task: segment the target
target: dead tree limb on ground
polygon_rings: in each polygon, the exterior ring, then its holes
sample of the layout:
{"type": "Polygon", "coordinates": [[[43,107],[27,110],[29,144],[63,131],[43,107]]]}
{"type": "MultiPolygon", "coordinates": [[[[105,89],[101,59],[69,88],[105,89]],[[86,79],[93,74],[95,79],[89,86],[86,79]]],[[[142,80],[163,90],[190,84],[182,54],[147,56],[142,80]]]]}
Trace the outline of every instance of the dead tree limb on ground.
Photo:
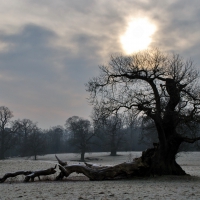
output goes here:
{"type": "Polygon", "coordinates": [[[15,177],[19,175],[28,175],[32,173],[31,171],[16,171],[18,172],[11,173],[7,173],[1,178],[0,179],[0,183],[1,183],[5,182],[7,178],[15,177]]]}
{"type": "Polygon", "coordinates": [[[24,182],[28,182],[31,178],[31,181],[34,181],[34,178],[37,177],[38,177],[40,181],[40,176],[44,176],[49,175],[56,173],[56,169],[55,171],[57,165],[56,164],[54,168],[51,168],[44,170],[35,171],[25,177],[24,182]]]}
{"type": "Polygon", "coordinates": [[[55,155],[56,158],[59,164],[63,166],[67,165],[67,162],[64,162],[61,160],[55,155]]]}
{"type": "Polygon", "coordinates": [[[136,159],[132,162],[123,163],[113,166],[97,166],[90,164],[86,163],[86,165],[81,164],[69,165],[63,166],[59,165],[60,173],[56,178],[56,180],[59,180],[65,177],[67,177],[72,173],[74,172],[83,174],[91,180],[109,180],[130,178],[134,177],[145,176],[149,170],[149,165],[145,162],[142,161],[142,158],[137,158],[139,159],[136,159]]]}

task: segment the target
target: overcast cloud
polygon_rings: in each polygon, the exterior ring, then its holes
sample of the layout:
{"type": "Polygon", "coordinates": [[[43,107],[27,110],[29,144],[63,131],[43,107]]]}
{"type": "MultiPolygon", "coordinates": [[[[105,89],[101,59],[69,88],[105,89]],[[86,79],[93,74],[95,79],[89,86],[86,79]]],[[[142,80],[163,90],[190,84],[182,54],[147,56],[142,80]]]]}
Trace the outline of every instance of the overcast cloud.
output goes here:
{"type": "Polygon", "coordinates": [[[156,31],[152,37],[152,42],[150,46],[158,47],[163,51],[180,53],[183,57],[193,59],[196,66],[200,67],[200,40],[199,36],[200,28],[200,2],[197,0],[190,1],[186,0],[161,1],[135,0],[126,0],[122,1],[112,0],[72,0],[20,0],[16,1],[10,0],[5,1],[0,0],[1,5],[0,10],[0,105],[9,107],[13,111],[15,119],[20,118],[28,118],[38,123],[41,128],[48,128],[57,125],[64,125],[67,118],[76,115],[86,118],[89,118],[92,108],[87,101],[88,94],[85,90],[85,83],[94,76],[98,75],[98,66],[107,63],[111,54],[119,53],[123,53],[123,49],[120,42],[120,36],[125,32],[130,18],[139,17],[147,18],[152,23],[156,26],[156,31]]]}

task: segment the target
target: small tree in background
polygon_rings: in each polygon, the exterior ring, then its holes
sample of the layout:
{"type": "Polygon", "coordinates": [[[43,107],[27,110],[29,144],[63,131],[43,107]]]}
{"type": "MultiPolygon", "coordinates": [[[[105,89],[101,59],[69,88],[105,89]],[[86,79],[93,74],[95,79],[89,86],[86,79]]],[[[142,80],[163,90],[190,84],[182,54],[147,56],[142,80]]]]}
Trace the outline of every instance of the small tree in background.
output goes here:
{"type": "Polygon", "coordinates": [[[64,128],[61,126],[57,126],[53,127],[46,131],[46,135],[48,150],[47,148],[48,153],[59,153],[63,152],[64,148],[64,128]]]}
{"type": "Polygon", "coordinates": [[[92,137],[94,136],[94,132],[92,130],[91,124],[89,120],[86,120],[81,118],[77,116],[73,116],[73,117],[68,118],[65,124],[67,130],[70,135],[70,137],[69,139],[72,146],[81,153],[81,161],[84,161],[84,157],[86,152],[89,150],[91,142],[92,137]]]}
{"type": "MultiPolygon", "coordinates": [[[[126,143],[125,134],[126,136],[127,130],[125,127],[125,120],[124,116],[119,114],[113,115],[110,116],[105,118],[100,115],[94,115],[94,112],[93,114],[93,119],[95,126],[95,130],[98,136],[101,140],[103,142],[103,146],[104,146],[110,151],[110,155],[112,156],[116,156],[118,151],[122,145],[126,143]],[[97,118],[94,117],[96,116],[97,118]]],[[[96,113],[97,112],[100,113],[100,110],[98,110],[98,111],[94,109],[96,113]]]]}
{"type": "Polygon", "coordinates": [[[8,110],[10,109],[4,106],[1,106],[0,109],[0,159],[5,159],[5,153],[10,149],[16,145],[18,140],[17,139],[17,131],[19,130],[20,126],[20,125],[17,121],[11,122],[11,118],[13,117],[12,111],[8,110]]]}
{"type": "Polygon", "coordinates": [[[34,158],[34,160],[36,160],[38,155],[44,155],[44,154],[46,150],[46,139],[45,135],[42,131],[41,129],[40,129],[36,126],[35,126],[32,132],[28,137],[27,144],[27,153],[29,156],[33,156],[34,158]]]}
{"type": "Polygon", "coordinates": [[[28,153],[29,145],[29,136],[34,133],[35,129],[37,129],[37,124],[33,122],[29,119],[25,119],[21,120],[17,120],[20,125],[21,125],[19,130],[18,131],[18,139],[19,137],[18,143],[18,147],[19,155],[23,157],[24,156],[29,156],[29,151],[28,153]]]}

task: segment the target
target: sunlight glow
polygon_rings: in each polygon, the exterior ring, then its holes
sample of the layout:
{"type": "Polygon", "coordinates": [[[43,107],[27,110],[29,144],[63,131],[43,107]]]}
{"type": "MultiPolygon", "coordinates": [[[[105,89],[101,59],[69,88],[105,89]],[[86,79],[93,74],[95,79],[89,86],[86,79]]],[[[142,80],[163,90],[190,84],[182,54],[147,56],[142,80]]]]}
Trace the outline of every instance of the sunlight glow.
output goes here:
{"type": "Polygon", "coordinates": [[[147,48],[151,42],[152,41],[151,36],[155,33],[156,29],[156,26],[154,25],[145,18],[133,18],[128,24],[126,32],[120,38],[121,43],[124,50],[126,54],[131,54],[137,51],[143,50],[147,48]]]}

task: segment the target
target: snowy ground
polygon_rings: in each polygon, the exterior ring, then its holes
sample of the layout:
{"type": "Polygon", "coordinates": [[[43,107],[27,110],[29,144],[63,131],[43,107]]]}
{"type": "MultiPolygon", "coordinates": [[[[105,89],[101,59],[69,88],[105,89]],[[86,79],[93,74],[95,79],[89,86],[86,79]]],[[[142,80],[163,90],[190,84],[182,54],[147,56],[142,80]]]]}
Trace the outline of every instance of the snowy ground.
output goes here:
{"type": "MultiPolygon", "coordinates": [[[[141,199],[170,199],[168,200],[177,199],[185,199],[189,200],[194,199],[200,199],[200,152],[194,152],[190,153],[183,153],[178,156],[177,160],[184,170],[192,176],[179,177],[175,176],[166,176],[146,178],[137,178],[133,180],[105,181],[87,181],[82,175],[72,174],[69,178],[62,181],[54,182],[47,179],[54,179],[57,174],[44,179],[40,183],[36,177],[36,182],[23,183],[23,177],[12,178],[7,180],[6,182],[0,185],[0,200],[7,199],[5,200],[18,199],[48,199],[52,200],[54,199],[59,200],[63,199],[70,200],[77,199],[82,200],[86,199],[90,200],[95,199],[101,200],[116,199],[124,200],[141,199]]],[[[0,161],[0,178],[7,172],[13,172],[21,170],[37,170],[50,168],[55,166],[56,161],[54,155],[40,156],[37,161],[29,160],[23,160],[18,158],[10,160],[0,161]]],[[[110,157],[108,153],[98,153],[86,154],[86,157],[93,158],[98,158],[99,160],[87,161],[90,163],[96,163],[104,165],[109,164],[116,164],[132,160],[132,159],[141,155],[141,152],[120,152],[118,157],[110,157]]],[[[58,154],[59,158],[66,161],[71,160],[78,160],[79,156],[76,154],[58,154]]],[[[69,164],[78,163],[75,161],[70,161],[69,164]]]]}

